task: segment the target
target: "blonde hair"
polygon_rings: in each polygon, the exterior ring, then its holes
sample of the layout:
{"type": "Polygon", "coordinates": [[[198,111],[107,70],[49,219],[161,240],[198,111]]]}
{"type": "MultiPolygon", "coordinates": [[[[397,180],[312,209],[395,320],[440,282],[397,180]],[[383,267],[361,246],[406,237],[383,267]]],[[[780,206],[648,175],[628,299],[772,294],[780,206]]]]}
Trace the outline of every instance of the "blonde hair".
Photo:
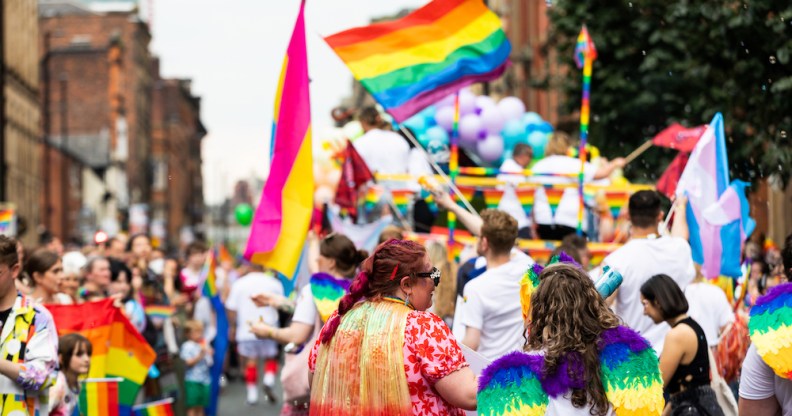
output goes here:
{"type": "Polygon", "coordinates": [[[445,244],[435,241],[430,241],[426,243],[426,248],[432,264],[441,271],[441,283],[435,290],[434,309],[437,315],[442,318],[449,317],[454,315],[457,290],[457,282],[456,278],[457,266],[455,263],[448,260],[448,252],[445,244]]]}
{"type": "Polygon", "coordinates": [[[568,154],[568,150],[571,144],[571,139],[566,133],[557,131],[553,133],[552,132],[552,136],[548,142],[545,149],[545,156],[561,155],[564,156],[568,154]]]}
{"type": "Polygon", "coordinates": [[[202,322],[197,320],[187,320],[184,324],[184,328],[187,334],[188,334],[194,331],[203,332],[204,326],[202,322]]]}

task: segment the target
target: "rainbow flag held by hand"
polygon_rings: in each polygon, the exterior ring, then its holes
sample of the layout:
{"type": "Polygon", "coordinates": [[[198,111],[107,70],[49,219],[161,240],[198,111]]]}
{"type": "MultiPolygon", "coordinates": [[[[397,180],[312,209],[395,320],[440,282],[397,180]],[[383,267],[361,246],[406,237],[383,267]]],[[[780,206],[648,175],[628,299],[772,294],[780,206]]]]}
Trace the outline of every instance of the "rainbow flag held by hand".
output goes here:
{"type": "Polygon", "coordinates": [[[77,410],[80,416],[118,416],[120,407],[119,400],[119,383],[123,380],[120,378],[88,378],[82,382],[84,385],[80,392],[77,410]]]}
{"type": "Polygon", "coordinates": [[[302,0],[298,15],[283,65],[275,102],[271,167],[259,204],[256,210],[245,252],[245,258],[255,263],[275,270],[290,279],[295,276],[313,213],[314,181],[313,177],[309,82],[304,19],[304,0],[302,0]]]}
{"type": "Polygon", "coordinates": [[[504,32],[499,17],[489,10],[481,0],[435,0],[402,18],[351,29],[330,36],[324,39],[351,71],[354,76],[396,121],[400,123],[424,108],[468,85],[497,79],[507,68],[511,45],[504,32]]]}
{"type": "Polygon", "coordinates": [[[144,307],[145,314],[151,318],[165,319],[171,317],[175,312],[175,307],[170,306],[166,305],[152,305],[144,307]]]}
{"type": "Polygon", "coordinates": [[[228,336],[228,329],[229,325],[224,306],[221,299],[216,285],[217,281],[216,273],[217,267],[217,254],[214,250],[210,250],[207,256],[207,259],[201,275],[205,277],[202,289],[202,295],[208,298],[212,306],[215,316],[216,335],[214,341],[213,350],[214,348],[213,364],[210,370],[210,400],[209,405],[205,409],[207,416],[216,416],[220,394],[220,379],[222,375],[224,363],[229,341],[228,336]]]}
{"type": "Polygon", "coordinates": [[[140,405],[133,406],[134,416],[175,416],[172,408],[173,398],[165,399],[140,405]]]}

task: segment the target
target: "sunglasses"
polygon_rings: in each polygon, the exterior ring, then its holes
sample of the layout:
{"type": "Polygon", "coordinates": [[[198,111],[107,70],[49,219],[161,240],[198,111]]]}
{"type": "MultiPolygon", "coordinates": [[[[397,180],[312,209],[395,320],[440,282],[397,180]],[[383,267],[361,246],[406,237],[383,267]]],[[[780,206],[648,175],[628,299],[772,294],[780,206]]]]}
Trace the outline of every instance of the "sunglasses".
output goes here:
{"type": "Polygon", "coordinates": [[[440,270],[435,267],[433,267],[431,271],[427,272],[421,272],[415,273],[416,278],[417,277],[426,278],[430,278],[433,280],[435,287],[439,286],[441,274],[440,270]]]}

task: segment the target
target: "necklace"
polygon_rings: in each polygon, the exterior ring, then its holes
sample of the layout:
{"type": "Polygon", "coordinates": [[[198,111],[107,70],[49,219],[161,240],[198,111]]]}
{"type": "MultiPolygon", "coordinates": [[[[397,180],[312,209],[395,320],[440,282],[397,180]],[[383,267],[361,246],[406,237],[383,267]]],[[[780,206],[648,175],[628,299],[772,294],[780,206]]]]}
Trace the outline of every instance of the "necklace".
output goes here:
{"type": "Polygon", "coordinates": [[[410,308],[414,310],[415,309],[409,302],[409,300],[405,300],[395,296],[383,296],[382,298],[383,300],[395,303],[401,304],[410,308]]]}

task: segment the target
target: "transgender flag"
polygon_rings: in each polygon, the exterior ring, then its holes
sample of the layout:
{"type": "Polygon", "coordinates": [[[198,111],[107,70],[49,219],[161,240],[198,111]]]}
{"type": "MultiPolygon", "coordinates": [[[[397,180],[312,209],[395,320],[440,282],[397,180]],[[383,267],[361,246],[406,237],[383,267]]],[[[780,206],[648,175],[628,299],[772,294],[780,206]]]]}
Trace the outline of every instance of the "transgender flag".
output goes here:
{"type": "Polygon", "coordinates": [[[721,114],[717,113],[695,147],[680,179],[677,189],[677,195],[687,194],[689,200],[687,211],[687,218],[694,261],[702,266],[702,274],[707,278],[714,278],[721,275],[734,277],[741,276],[740,264],[742,244],[755,227],[755,222],[749,216],[749,208],[745,193],[747,183],[737,180],[729,184],[728,160],[726,151],[723,118],[721,114]]]}
{"type": "Polygon", "coordinates": [[[290,278],[295,274],[307,233],[312,213],[313,203],[312,149],[311,142],[309,84],[304,21],[304,1],[302,1],[283,65],[274,107],[273,147],[270,172],[256,211],[244,256],[253,262],[275,270],[290,278]]]}

